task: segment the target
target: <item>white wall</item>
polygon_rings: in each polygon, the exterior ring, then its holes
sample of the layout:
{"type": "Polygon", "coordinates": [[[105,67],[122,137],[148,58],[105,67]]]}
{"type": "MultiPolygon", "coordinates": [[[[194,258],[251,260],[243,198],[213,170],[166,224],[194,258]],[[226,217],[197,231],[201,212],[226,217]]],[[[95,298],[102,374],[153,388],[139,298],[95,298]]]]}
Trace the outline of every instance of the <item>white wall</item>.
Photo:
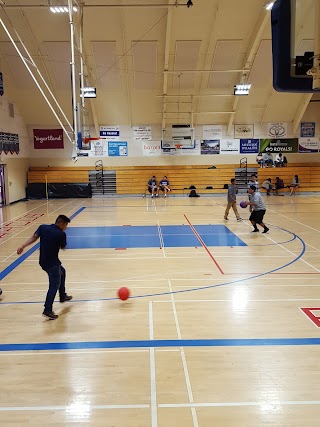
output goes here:
{"type": "Polygon", "coordinates": [[[14,102],[14,118],[9,117],[9,110],[8,105],[10,100],[6,96],[0,97],[0,132],[17,133],[19,136],[20,150],[19,154],[2,153],[0,157],[0,163],[6,165],[5,172],[5,187],[7,203],[11,203],[26,197],[27,173],[29,166],[29,138],[26,126],[22,117],[17,108],[16,104],[14,102]]]}
{"type": "MultiPolygon", "coordinates": [[[[127,126],[120,126],[120,141],[128,141],[128,157],[103,157],[103,164],[106,166],[120,166],[177,165],[194,165],[192,164],[202,165],[238,164],[243,156],[247,157],[249,163],[255,163],[256,154],[251,154],[245,155],[241,154],[237,155],[180,155],[172,155],[150,156],[144,156],[142,147],[145,142],[133,140],[131,127],[127,126]]],[[[64,139],[64,149],[50,150],[35,150],[33,147],[33,141],[31,137],[30,150],[30,166],[74,166],[71,157],[71,145],[65,137],[64,139]]],[[[286,154],[289,163],[313,162],[320,161],[320,155],[300,154],[286,154]]],[[[267,124],[255,124],[255,138],[267,138],[267,124]]],[[[77,166],[93,166],[95,161],[101,157],[78,157],[77,166]]],[[[161,125],[152,125],[152,137],[154,142],[158,144],[161,139],[161,125]]],[[[299,137],[300,128],[295,134],[292,134],[292,124],[288,123],[288,137],[299,137]]],[[[202,126],[198,126],[195,131],[195,136],[198,140],[202,139],[202,126]]],[[[231,138],[227,134],[227,127],[223,126],[223,138],[231,138]]],[[[319,138],[319,125],[317,125],[317,135],[319,138]]],[[[32,128],[29,128],[29,135],[32,135],[32,128]]],[[[96,136],[92,128],[91,135],[96,136]]],[[[150,140],[148,143],[153,144],[150,140]]],[[[184,153],[186,151],[180,150],[184,153]]]]}

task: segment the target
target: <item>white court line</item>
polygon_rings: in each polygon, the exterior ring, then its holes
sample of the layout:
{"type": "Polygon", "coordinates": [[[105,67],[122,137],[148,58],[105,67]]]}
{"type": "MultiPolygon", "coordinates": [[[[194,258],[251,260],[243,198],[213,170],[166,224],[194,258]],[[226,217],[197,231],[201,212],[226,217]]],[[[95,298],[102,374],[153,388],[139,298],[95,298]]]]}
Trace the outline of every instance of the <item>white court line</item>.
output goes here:
{"type": "MultiPolygon", "coordinates": [[[[182,360],[186,383],[189,400],[190,403],[192,404],[194,401],[191,385],[191,383],[186,360],[184,349],[183,347],[180,347],[180,351],[182,360]]],[[[172,305],[175,322],[177,334],[178,339],[181,340],[181,331],[178,318],[176,309],[174,296],[172,292],[172,287],[170,279],[168,279],[169,288],[171,293],[171,301],[169,301],[172,305]]],[[[191,407],[192,416],[194,427],[199,427],[199,425],[196,411],[194,407],[191,407]]]]}
{"type": "MultiPolygon", "coordinates": [[[[308,265],[310,267],[318,272],[320,272],[320,270],[315,267],[311,264],[306,261],[302,258],[300,258],[299,261],[301,261],[308,265]]],[[[294,256],[296,255],[291,251],[283,246],[284,245],[278,244],[278,246],[282,248],[286,251],[293,255],[294,256]]],[[[276,243],[268,234],[267,236],[270,241],[271,239],[271,241],[276,243]]]]}
{"type": "Polygon", "coordinates": [[[320,405],[320,401],[262,401],[260,402],[226,402],[198,403],[166,404],[159,404],[158,407],[161,408],[184,408],[195,407],[193,408],[200,407],[239,407],[254,406],[254,407],[258,406],[265,407],[266,412],[277,408],[272,408],[272,406],[276,407],[281,406],[285,406],[316,405],[320,405]]]}
{"type": "MultiPolygon", "coordinates": [[[[310,299],[302,298],[297,298],[295,299],[249,299],[246,301],[251,302],[292,302],[311,301],[320,301],[320,298],[308,298],[310,299]]],[[[204,302],[202,303],[213,302],[234,302],[234,300],[232,299],[206,299],[202,300],[192,299],[182,299],[180,300],[175,300],[175,303],[181,303],[190,302],[199,303],[204,302]]],[[[154,300],[154,303],[171,303],[171,301],[169,300],[154,300]]]]}
{"type": "MultiPolygon", "coordinates": [[[[14,238],[16,238],[16,236],[27,230],[31,227],[33,226],[35,229],[36,222],[32,223],[29,226],[25,227],[19,232],[10,237],[1,243],[0,242],[0,246],[5,243],[6,243],[10,240],[14,238]]],[[[57,209],[51,212],[50,215],[55,212],[67,205],[73,202],[68,202],[57,209]]],[[[16,254],[16,250],[15,252],[8,256],[5,260],[4,260],[0,262],[4,262],[12,256],[16,254]]],[[[72,212],[73,209],[72,209],[67,213],[72,212]]],[[[84,202],[80,203],[83,204],[84,202]]]]}
{"type": "Polygon", "coordinates": [[[164,259],[165,257],[166,259],[166,255],[164,246],[164,242],[162,233],[159,221],[157,221],[158,232],[159,236],[160,243],[164,259]]]}
{"type": "Polygon", "coordinates": [[[311,247],[312,248],[316,250],[314,251],[308,251],[308,253],[319,252],[320,252],[320,249],[317,248],[307,243],[306,244],[306,245],[311,247]]]}
{"type": "MultiPolygon", "coordinates": [[[[151,427],[157,427],[158,423],[157,416],[157,404],[156,385],[156,381],[155,358],[155,348],[150,348],[150,382],[151,404],[151,427]]],[[[153,305],[152,301],[149,301],[149,339],[154,341],[153,313],[153,305]]]]}
{"type": "Polygon", "coordinates": [[[41,207],[49,204],[52,201],[46,201],[46,202],[32,209],[27,211],[22,214],[12,218],[9,220],[5,222],[0,224],[1,227],[4,226],[9,222],[11,222],[19,218],[24,218],[22,217],[28,214],[28,213],[40,208],[41,207]]]}
{"type": "MultiPolygon", "coordinates": [[[[86,355],[91,354],[97,354],[102,353],[100,354],[110,353],[108,354],[117,353],[145,353],[149,352],[149,349],[128,349],[122,350],[110,349],[106,349],[94,350],[75,350],[65,351],[47,352],[39,351],[13,352],[0,352],[0,356],[31,356],[62,355],[66,355],[70,356],[82,354],[86,355]]],[[[179,352],[179,349],[171,348],[159,348],[154,350],[157,352],[179,352]]]]}
{"type": "Polygon", "coordinates": [[[280,213],[270,209],[268,209],[269,211],[274,213],[279,216],[281,216],[285,218],[290,220],[291,221],[295,222],[303,226],[319,233],[320,231],[320,230],[316,229],[301,222],[293,219],[289,217],[286,215],[284,215],[280,213]]]}
{"type": "MultiPolygon", "coordinates": [[[[0,407],[0,412],[21,411],[64,411],[71,414],[76,414],[78,410],[76,404],[71,404],[67,406],[38,406],[30,407],[32,406],[12,407],[0,407]]],[[[92,410],[107,409],[146,409],[151,408],[149,404],[131,404],[127,405],[88,405],[88,409],[92,410]]]]}
{"type": "MultiPolygon", "coordinates": [[[[98,260],[102,261],[107,260],[115,260],[119,261],[128,260],[134,260],[141,259],[141,254],[131,257],[124,257],[120,255],[116,257],[95,257],[94,260],[98,260]]],[[[196,263],[198,259],[203,258],[201,259],[208,258],[202,254],[195,256],[186,256],[182,257],[178,256],[167,256],[167,258],[172,260],[175,259],[186,259],[184,260],[190,259],[194,260],[194,263],[196,263]]],[[[84,258],[65,258],[64,256],[63,261],[88,261],[88,257],[84,258]]],[[[255,258],[289,258],[285,255],[271,256],[265,255],[267,256],[255,256],[255,258]]],[[[157,256],[144,256],[144,259],[149,259],[158,260],[162,258],[160,254],[157,256]]],[[[217,255],[216,258],[232,258],[235,256],[231,253],[230,256],[221,256],[217,255]]],[[[237,258],[247,258],[251,259],[253,255],[249,256],[238,256],[237,254],[237,258]]],[[[35,262],[35,260],[25,260],[31,262],[35,262]]],[[[295,256],[293,252],[290,253],[295,256]]],[[[306,261],[302,260],[303,261],[308,264],[306,261]]],[[[3,262],[5,261],[0,261],[3,262]]],[[[233,273],[236,274],[238,273],[233,273]]]]}

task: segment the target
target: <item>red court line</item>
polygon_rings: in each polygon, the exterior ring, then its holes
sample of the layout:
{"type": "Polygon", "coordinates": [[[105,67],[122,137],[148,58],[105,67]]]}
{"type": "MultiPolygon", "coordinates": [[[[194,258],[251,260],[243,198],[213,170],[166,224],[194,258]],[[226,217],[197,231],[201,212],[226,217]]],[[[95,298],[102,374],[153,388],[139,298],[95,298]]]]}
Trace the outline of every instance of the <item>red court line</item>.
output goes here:
{"type": "Polygon", "coordinates": [[[309,319],[318,327],[320,327],[320,317],[316,316],[311,312],[314,311],[319,311],[320,309],[320,308],[300,308],[309,319]]]}
{"type": "Polygon", "coordinates": [[[224,274],[223,270],[221,268],[213,256],[204,242],[189,220],[185,214],[184,215],[184,216],[190,227],[198,239],[202,246],[206,251],[219,270],[222,273],[220,274],[224,274]]]}

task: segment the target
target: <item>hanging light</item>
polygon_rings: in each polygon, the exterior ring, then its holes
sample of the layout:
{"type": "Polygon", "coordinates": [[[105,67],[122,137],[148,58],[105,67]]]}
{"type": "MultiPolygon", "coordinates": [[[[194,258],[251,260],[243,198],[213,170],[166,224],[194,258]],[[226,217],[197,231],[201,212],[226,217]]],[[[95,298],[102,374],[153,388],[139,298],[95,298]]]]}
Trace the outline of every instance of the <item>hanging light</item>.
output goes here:
{"type": "MultiPolygon", "coordinates": [[[[50,11],[53,13],[67,13],[69,12],[69,8],[66,6],[50,6],[50,11]]],[[[76,6],[73,6],[73,11],[75,12],[79,11],[78,10],[76,6]]]]}

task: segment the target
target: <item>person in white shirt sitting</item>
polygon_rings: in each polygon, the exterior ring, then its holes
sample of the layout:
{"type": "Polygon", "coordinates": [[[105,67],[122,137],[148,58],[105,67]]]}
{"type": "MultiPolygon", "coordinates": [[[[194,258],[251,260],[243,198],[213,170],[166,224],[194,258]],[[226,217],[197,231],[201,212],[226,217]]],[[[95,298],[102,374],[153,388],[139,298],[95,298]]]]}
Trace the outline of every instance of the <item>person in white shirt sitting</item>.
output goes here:
{"type": "Polygon", "coordinates": [[[274,162],[276,167],[284,167],[284,159],[281,152],[276,155],[275,162],[274,162]]]}

